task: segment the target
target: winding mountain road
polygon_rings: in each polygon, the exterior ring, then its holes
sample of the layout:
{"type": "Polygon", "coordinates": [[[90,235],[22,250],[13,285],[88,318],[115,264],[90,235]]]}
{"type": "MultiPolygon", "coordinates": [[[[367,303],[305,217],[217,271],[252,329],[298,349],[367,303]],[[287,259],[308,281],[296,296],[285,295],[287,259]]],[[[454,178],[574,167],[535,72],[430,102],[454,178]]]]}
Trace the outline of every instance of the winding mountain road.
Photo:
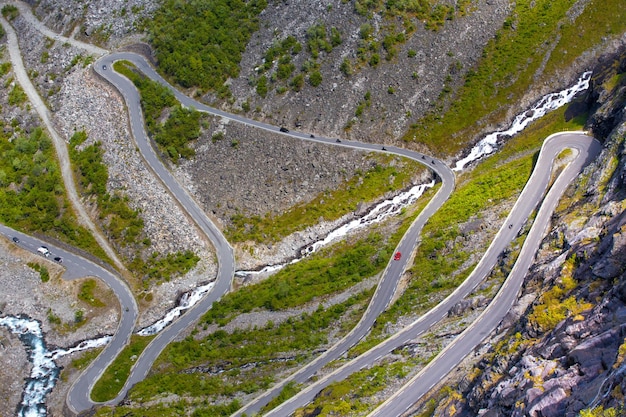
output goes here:
{"type": "MultiPolygon", "coordinates": [[[[126,85],[121,84],[121,77],[112,70],[114,62],[120,60],[129,61],[148,77],[168,87],[182,105],[251,126],[303,140],[370,151],[387,152],[408,157],[424,164],[436,172],[442,183],[440,190],[414,222],[396,249],[411,254],[416,248],[423,225],[428,219],[447,199],[454,188],[454,172],[442,162],[422,154],[400,148],[346,140],[339,142],[334,138],[318,137],[300,132],[284,132],[278,127],[224,112],[198,102],[186,96],[167,83],[141,56],[131,53],[116,53],[101,58],[95,65],[98,73],[112,82],[122,93],[126,99],[131,114],[136,111],[137,115],[131,117],[135,137],[138,142],[146,141],[144,150],[154,155],[143,130],[143,120],[141,116],[139,98],[133,85],[128,80],[126,85]]],[[[310,401],[324,385],[344,377],[370,363],[377,358],[423,333],[446,316],[451,307],[470,293],[491,271],[501,253],[515,237],[523,224],[543,197],[552,164],[547,162],[544,156],[537,165],[529,183],[524,189],[508,218],[470,277],[441,303],[402,332],[375,347],[371,351],[305,390],[266,415],[286,416],[310,401]]],[[[366,312],[357,325],[349,334],[317,358],[255,399],[236,412],[234,416],[257,413],[290,382],[303,383],[328,363],[338,358],[367,334],[380,313],[386,309],[394,294],[409,257],[399,261],[390,261],[384,272],[366,312]]],[[[542,155],[550,155],[547,150],[558,149],[553,143],[577,149],[579,155],[594,155],[597,147],[590,145],[597,142],[581,134],[557,135],[547,140],[542,150],[542,155]],[[585,139],[588,143],[586,152],[584,148],[585,139]]],[[[148,161],[154,168],[158,162],[148,161]]],[[[189,317],[189,323],[196,319],[189,317]]]]}
{"type": "MultiPolygon", "coordinates": [[[[550,219],[568,185],[598,156],[602,148],[599,142],[581,132],[554,134],[546,139],[543,145],[536,165],[515,206],[500,230],[494,242],[507,233],[509,223],[517,226],[530,215],[537,203],[541,202],[539,209],[513,268],[495,297],[481,315],[410,381],[371,413],[369,417],[380,417],[401,416],[424,395],[434,387],[498,326],[516,300],[521,286],[550,223],[550,219]],[[549,184],[553,162],[564,149],[571,149],[576,153],[575,157],[559,175],[550,188],[546,196],[542,198],[549,184]]],[[[496,252],[504,247],[494,247],[493,242],[488,251],[497,256],[496,252]]],[[[480,269],[483,260],[475,269],[480,269]]]]}
{"type": "MultiPolygon", "coordinates": [[[[218,264],[217,274],[212,290],[196,304],[158,334],[148,345],[136,361],[124,386],[115,398],[105,404],[117,404],[124,398],[131,387],[145,378],[153,363],[165,347],[179,334],[203,314],[230,289],[235,270],[234,251],[219,229],[165,167],[154,151],[147,136],[138,93],[133,84],[126,78],[111,70],[104,70],[106,64],[97,64],[96,71],[117,88],[125,99],[130,118],[130,126],[137,145],[148,166],[162,182],[187,214],[215,248],[218,264]]],[[[79,377],[79,381],[84,380],[84,383],[74,383],[67,398],[68,406],[78,412],[86,410],[97,404],[90,399],[89,394],[97,378],[92,379],[84,374],[79,377]]],[[[106,62],[107,57],[101,60],[106,62]]]]}
{"type": "MultiPolygon", "coordinates": [[[[305,389],[267,415],[286,416],[313,399],[324,385],[344,378],[351,373],[374,362],[379,357],[415,338],[447,315],[449,308],[472,291],[492,269],[499,255],[509,244],[543,196],[548,183],[553,159],[564,148],[573,148],[578,156],[559,177],[545,199],[513,271],[485,313],[461,335],[404,388],[373,412],[373,416],[392,416],[402,414],[422,395],[435,385],[496,326],[514,301],[526,271],[532,260],[558,198],[566,186],[599,152],[600,146],[596,141],[579,133],[551,137],[546,140],[532,176],[503,226],[471,276],[440,304],[399,333],[305,389]]],[[[387,152],[411,158],[431,168],[442,182],[441,188],[414,222],[396,248],[406,254],[415,251],[424,222],[445,202],[454,188],[454,173],[439,160],[401,148],[322,137],[300,132],[281,132],[278,127],[214,109],[186,96],[168,84],[141,56],[130,53],[116,53],[100,58],[94,65],[95,71],[118,89],[124,98],[129,112],[131,129],[141,153],[154,173],[164,184],[215,247],[219,267],[214,289],[191,309],[156,336],[138,359],[124,388],[110,404],[120,402],[132,386],[144,378],[158,355],[179,333],[193,323],[218,299],[229,290],[235,269],[233,250],[219,230],[159,160],[146,135],[138,92],[129,80],[113,71],[113,63],[118,60],[128,60],[149,77],[170,88],[182,105],[251,126],[299,139],[369,151],[387,152]]],[[[235,415],[256,413],[290,381],[303,383],[329,362],[341,356],[367,333],[380,313],[388,306],[410,257],[406,256],[399,261],[389,261],[368,308],[358,325],[343,339],[317,358],[238,411],[235,415]]],[[[132,311],[122,310],[122,317],[114,339],[72,386],[67,398],[67,404],[75,412],[87,410],[95,404],[89,397],[92,385],[129,339],[137,314],[136,304],[129,290],[125,288],[114,288],[122,306],[133,306],[132,311]]],[[[113,287],[104,277],[112,274],[103,268],[54,246],[52,251],[63,255],[72,274],[98,275],[113,287]]],[[[20,235],[27,245],[39,245],[39,241],[20,235]]],[[[4,228],[0,232],[16,235],[15,231],[4,228]]],[[[107,52],[98,48],[91,52],[98,54],[107,52]]],[[[51,33],[53,39],[61,39],[59,35],[51,33]]]]}
{"type": "MultiPolygon", "coordinates": [[[[134,86],[130,81],[113,70],[114,62],[122,60],[129,61],[143,73],[171,90],[182,105],[254,127],[300,139],[330,145],[347,147],[366,151],[387,152],[405,156],[422,163],[435,171],[442,182],[441,188],[413,223],[396,249],[408,253],[414,252],[422,228],[428,219],[447,199],[454,188],[454,173],[443,162],[419,153],[391,146],[386,147],[384,151],[381,145],[346,140],[339,142],[335,138],[317,137],[301,132],[281,132],[279,127],[224,112],[198,102],[182,94],[163,79],[146,61],[142,56],[132,53],[115,53],[101,58],[95,64],[95,71],[115,86],[124,97],[130,114],[131,128],[139,149],[151,168],[195,219],[206,217],[163,165],[155,153],[145,132],[139,94],[134,86]]],[[[384,272],[366,312],[355,328],[344,338],[313,361],[303,367],[295,374],[273,387],[273,389],[246,406],[240,413],[255,412],[280,392],[284,384],[292,380],[303,382],[313,375],[329,362],[338,358],[359,341],[369,330],[378,316],[389,304],[394,294],[399,280],[410,258],[408,256],[398,261],[391,261],[384,272]]],[[[124,389],[113,402],[121,401],[130,387],[145,377],[153,361],[177,333],[193,322],[229,289],[225,283],[231,279],[224,276],[217,279],[225,285],[216,285],[200,304],[189,311],[155,338],[140,357],[131,371],[131,375],[124,389]]],[[[232,248],[226,244],[216,246],[216,252],[221,265],[232,257],[232,248]]],[[[212,239],[223,239],[220,234],[211,236],[212,239]]]]}
{"type": "Polygon", "coordinates": [[[138,308],[133,294],[129,287],[114,273],[100,265],[63,248],[17,231],[4,225],[0,224],[0,233],[8,239],[18,238],[18,242],[12,241],[16,246],[36,254],[39,246],[46,246],[52,254],[47,258],[51,263],[53,258],[58,256],[62,258],[62,264],[65,270],[61,277],[65,280],[73,280],[91,276],[99,278],[112,289],[120,304],[120,318],[115,334],[97,358],[83,372],[78,379],[74,381],[67,398],[67,402],[75,412],[90,408],[93,403],[88,395],[93,385],[102,372],[127,344],[134,329],[138,314],[138,308]],[[76,389],[80,386],[85,389],[76,389]]]}

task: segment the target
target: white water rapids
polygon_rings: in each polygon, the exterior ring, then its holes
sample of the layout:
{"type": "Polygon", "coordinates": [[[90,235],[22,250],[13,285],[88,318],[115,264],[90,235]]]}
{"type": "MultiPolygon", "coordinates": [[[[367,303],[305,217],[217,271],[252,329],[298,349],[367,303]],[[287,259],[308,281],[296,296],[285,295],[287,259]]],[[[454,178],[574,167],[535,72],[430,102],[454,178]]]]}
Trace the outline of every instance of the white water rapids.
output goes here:
{"type": "Polygon", "coordinates": [[[455,171],[460,171],[468,164],[484,156],[493,152],[497,149],[498,142],[501,138],[510,137],[520,132],[531,122],[542,117],[549,112],[555,110],[568,103],[580,92],[588,89],[591,76],[591,71],[582,74],[574,85],[562,91],[555,93],[551,93],[543,97],[538,101],[528,110],[516,116],[511,126],[507,130],[494,132],[487,135],[474,146],[466,157],[458,161],[453,169],[455,171]]]}
{"type": "MultiPolygon", "coordinates": [[[[45,403],[46,396],[53,388],[59,373],[59,369],[54,361],[60,357],[75,352],[105,345],[110,341],[110,336],[82,342],[75,347],[66,349],[58,349],[52,352],[47,349],[39,322],[26,318],[8,316],[0,318],[0,324],[6,327],[24,343],[33,367],[25,386],[22,401],[18,408],[18,416],[23,417],[45,417],[47,413],[45,403]]],[[[508,130],[493,132],[486,136],[473,147],[468,155],[457,162],[454,171],[461,171],[467,164],[495,151],[499,141],[522,131],[529,123],[570,102],[576,94],[589,88],[591,72],[584,72],[574,85],[560,92],[549,94],[543,97],[528,110],[517,116],[508,130]]],[[[256,274],[268,274],[279,270],[290,263],[296,262],[331,242],[341,238],[355,230],[381,221],[390,216],[397,215],[405,207],[415,202],[423,193],[425,189],[434,186],[434,183],[417,185],[390,200],[381,203],[363,217],[344,224],[323,239],[312,244],[302,251],[302,256],[284,264],[268,266],[259,271],[236,271],[237,276],[244,276],[256,274]]],[[[212,288],[213,282],[188,291],[182,296],[178,306],[171,310],[160,320],[136,333],[145,336],[158,333],[186,310],[192,307],[212,288]]]]}
{"type": "Polygon", "coordinates": [[[137,334],[141,336],[147,336],[154,335],[158,333],[186,310],[190,308],[198,302],[205,294],[209,292],[214,285],[214,282],[198,287],[182,295],[178,306],[168,312],[164,317],[153,324],[139,331],[137,334]]]}
{"type": "Polygon", "coordinates": [[[39,321],[28,318],[11,316],[0,317],[0,325],[7,327],[12,333],[16,334],[25,346],[32,366],[29,377],[26,381],[21,402],[17,410],[17,415],[21,417],[39,417],[47,415],[45,402],[47,394],[52,391],[60,372],[60,370],[54,361],[62,356],[79,351],[106,345],[111,337],[107,336],[92,340],[82,342],[75,347],[67,349],[48,350],[39,321]]]}

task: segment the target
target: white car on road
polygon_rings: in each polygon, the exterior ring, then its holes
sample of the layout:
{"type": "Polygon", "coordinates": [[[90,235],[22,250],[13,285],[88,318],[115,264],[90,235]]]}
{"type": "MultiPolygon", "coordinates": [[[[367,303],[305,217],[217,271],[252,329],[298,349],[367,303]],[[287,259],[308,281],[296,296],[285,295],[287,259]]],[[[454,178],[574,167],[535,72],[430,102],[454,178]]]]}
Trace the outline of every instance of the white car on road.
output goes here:
{"type": "Polygon", "coordinates": [[[50,255],[50,252],[46,246],[42,246],[38,248],[37,251],[44,256],[47,257],[50,255]]]}

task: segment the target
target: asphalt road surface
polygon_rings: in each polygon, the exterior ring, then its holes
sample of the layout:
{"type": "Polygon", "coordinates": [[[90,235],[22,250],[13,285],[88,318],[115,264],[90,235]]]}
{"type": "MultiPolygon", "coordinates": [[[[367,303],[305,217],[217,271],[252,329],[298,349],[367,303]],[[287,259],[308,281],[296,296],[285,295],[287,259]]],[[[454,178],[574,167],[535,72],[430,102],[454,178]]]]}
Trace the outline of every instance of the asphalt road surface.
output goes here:
{"type": "MultiPolygon", "coordinates": [[[[534,221],[513,268],[494,299],[480,316],[417,375],[403,387],[371,413],[369,417],[384,417],[401,416],[416,402],[436,385],[497,327],[516,300],[524,279],[550,223],[550,218],[566,188],[601,151],[601,146],[598,141],[580,132],[554,134],[544,142],[535,168],[516,204],[494,241],[502,235],[506,235],[510,224],[517,225],[528,217],[540,201],[541,203],[534,221]],[[549,190],[542,202],[541,200],[548,186],[552,167],[554,160],[563,149],[571,149],[576,153],[576,157],[560,174],[549,190]]],[[[504,247],[493,249],[503,251],[504,247]]]]}
{"type": "MultiPolygon", "coordinates": [[[[133,84],[113,70],[114,62],[120,60],[129,61],[150,78],[168,87],[184,106],[233,120],[240,123],[303,140],[370,151],[393,153],[411,158],[434,170],[442,182],[441,188],[414,222],[398,246],[396,250],[409,254],[415,250],[422,227],[428,219],[447,199],[454,188],[454,173],[443,162],[419,153],[391,146],[385,147],[375,144],[352,141],[339,141],[335,138],[315,137],[309,133],[281,131],[279,127],[223,112],[198,102],[182,94],[166,82],[141,56],[131,53],[116,53],[102,58],[95,63],[96,72],[113,84],[124,96],[130,114],[132,131],[142,153],[154,171],[172,190],[179,186],[161,163],[150,145],[145,132],[139,96],[133,84]]],[[[277,385],[239,412],[254,413],[280,392],[284,383],[293,380],[300,382],[307,380],[329,362],[338,358],[359,341],[369,330],[378,316],[388,305],[396,289],[398,281],[406,267],[409,257],[405,256],[398,261],[391,261],[386,268],[368,309],[359,323],[347,336],[315,360],[305,366],[290,378],[277,385]]],[[[213,300],[218,299],[227,291],[227,287],[215,288],[205,299],[210,298],[210,302],[202,301],[202,307],[198,307],[195,314],[187,313],[173,325],[167,327],[168,337],[160,335],[146,349],[133,368],[128,383],[114,402],[121,400],[131,386],[145,377],[151,364],[165,346],[182,330],[210,307],[213,300]]],[[[184,206],[196,204],[183,202],[186,194],[182,190],[174,194],[184,206]]],[[[217,247],[218,259],[226,258],[229,254],[223,254],[217,247]]],[[[195,219],[204,213],[191,212],[195,219]]]]}

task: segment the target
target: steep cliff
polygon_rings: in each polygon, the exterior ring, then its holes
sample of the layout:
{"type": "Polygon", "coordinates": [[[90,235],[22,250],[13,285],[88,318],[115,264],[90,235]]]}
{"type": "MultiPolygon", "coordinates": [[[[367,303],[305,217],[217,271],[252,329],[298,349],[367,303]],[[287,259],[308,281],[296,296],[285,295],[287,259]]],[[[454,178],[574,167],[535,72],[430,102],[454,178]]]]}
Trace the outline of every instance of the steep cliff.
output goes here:
{"type": "Polygon", "coordinates": [[[626,152],[625,148],[626,128],[626,52],[623,48],[619,53],[607,57],[595,68],[593,81],[586,100],[578,109],[585,108],[591,113],[587,126],[595,136],[604,140],[604,148],[601,156],[578,183],[574,185],[553,220],[553,229],[545,240],[534,267],[529,274],[523,292],[535,299],[520,317],[512,315],[505,320],[502,331],[486,342],[487,352],[478,362],[448,384],[456,388],[455,395],[438,397],[439,405],[434,412],[435,416],[529,416],[624,415],[624,406],[626,363],[626,219],[626,152]]]}

